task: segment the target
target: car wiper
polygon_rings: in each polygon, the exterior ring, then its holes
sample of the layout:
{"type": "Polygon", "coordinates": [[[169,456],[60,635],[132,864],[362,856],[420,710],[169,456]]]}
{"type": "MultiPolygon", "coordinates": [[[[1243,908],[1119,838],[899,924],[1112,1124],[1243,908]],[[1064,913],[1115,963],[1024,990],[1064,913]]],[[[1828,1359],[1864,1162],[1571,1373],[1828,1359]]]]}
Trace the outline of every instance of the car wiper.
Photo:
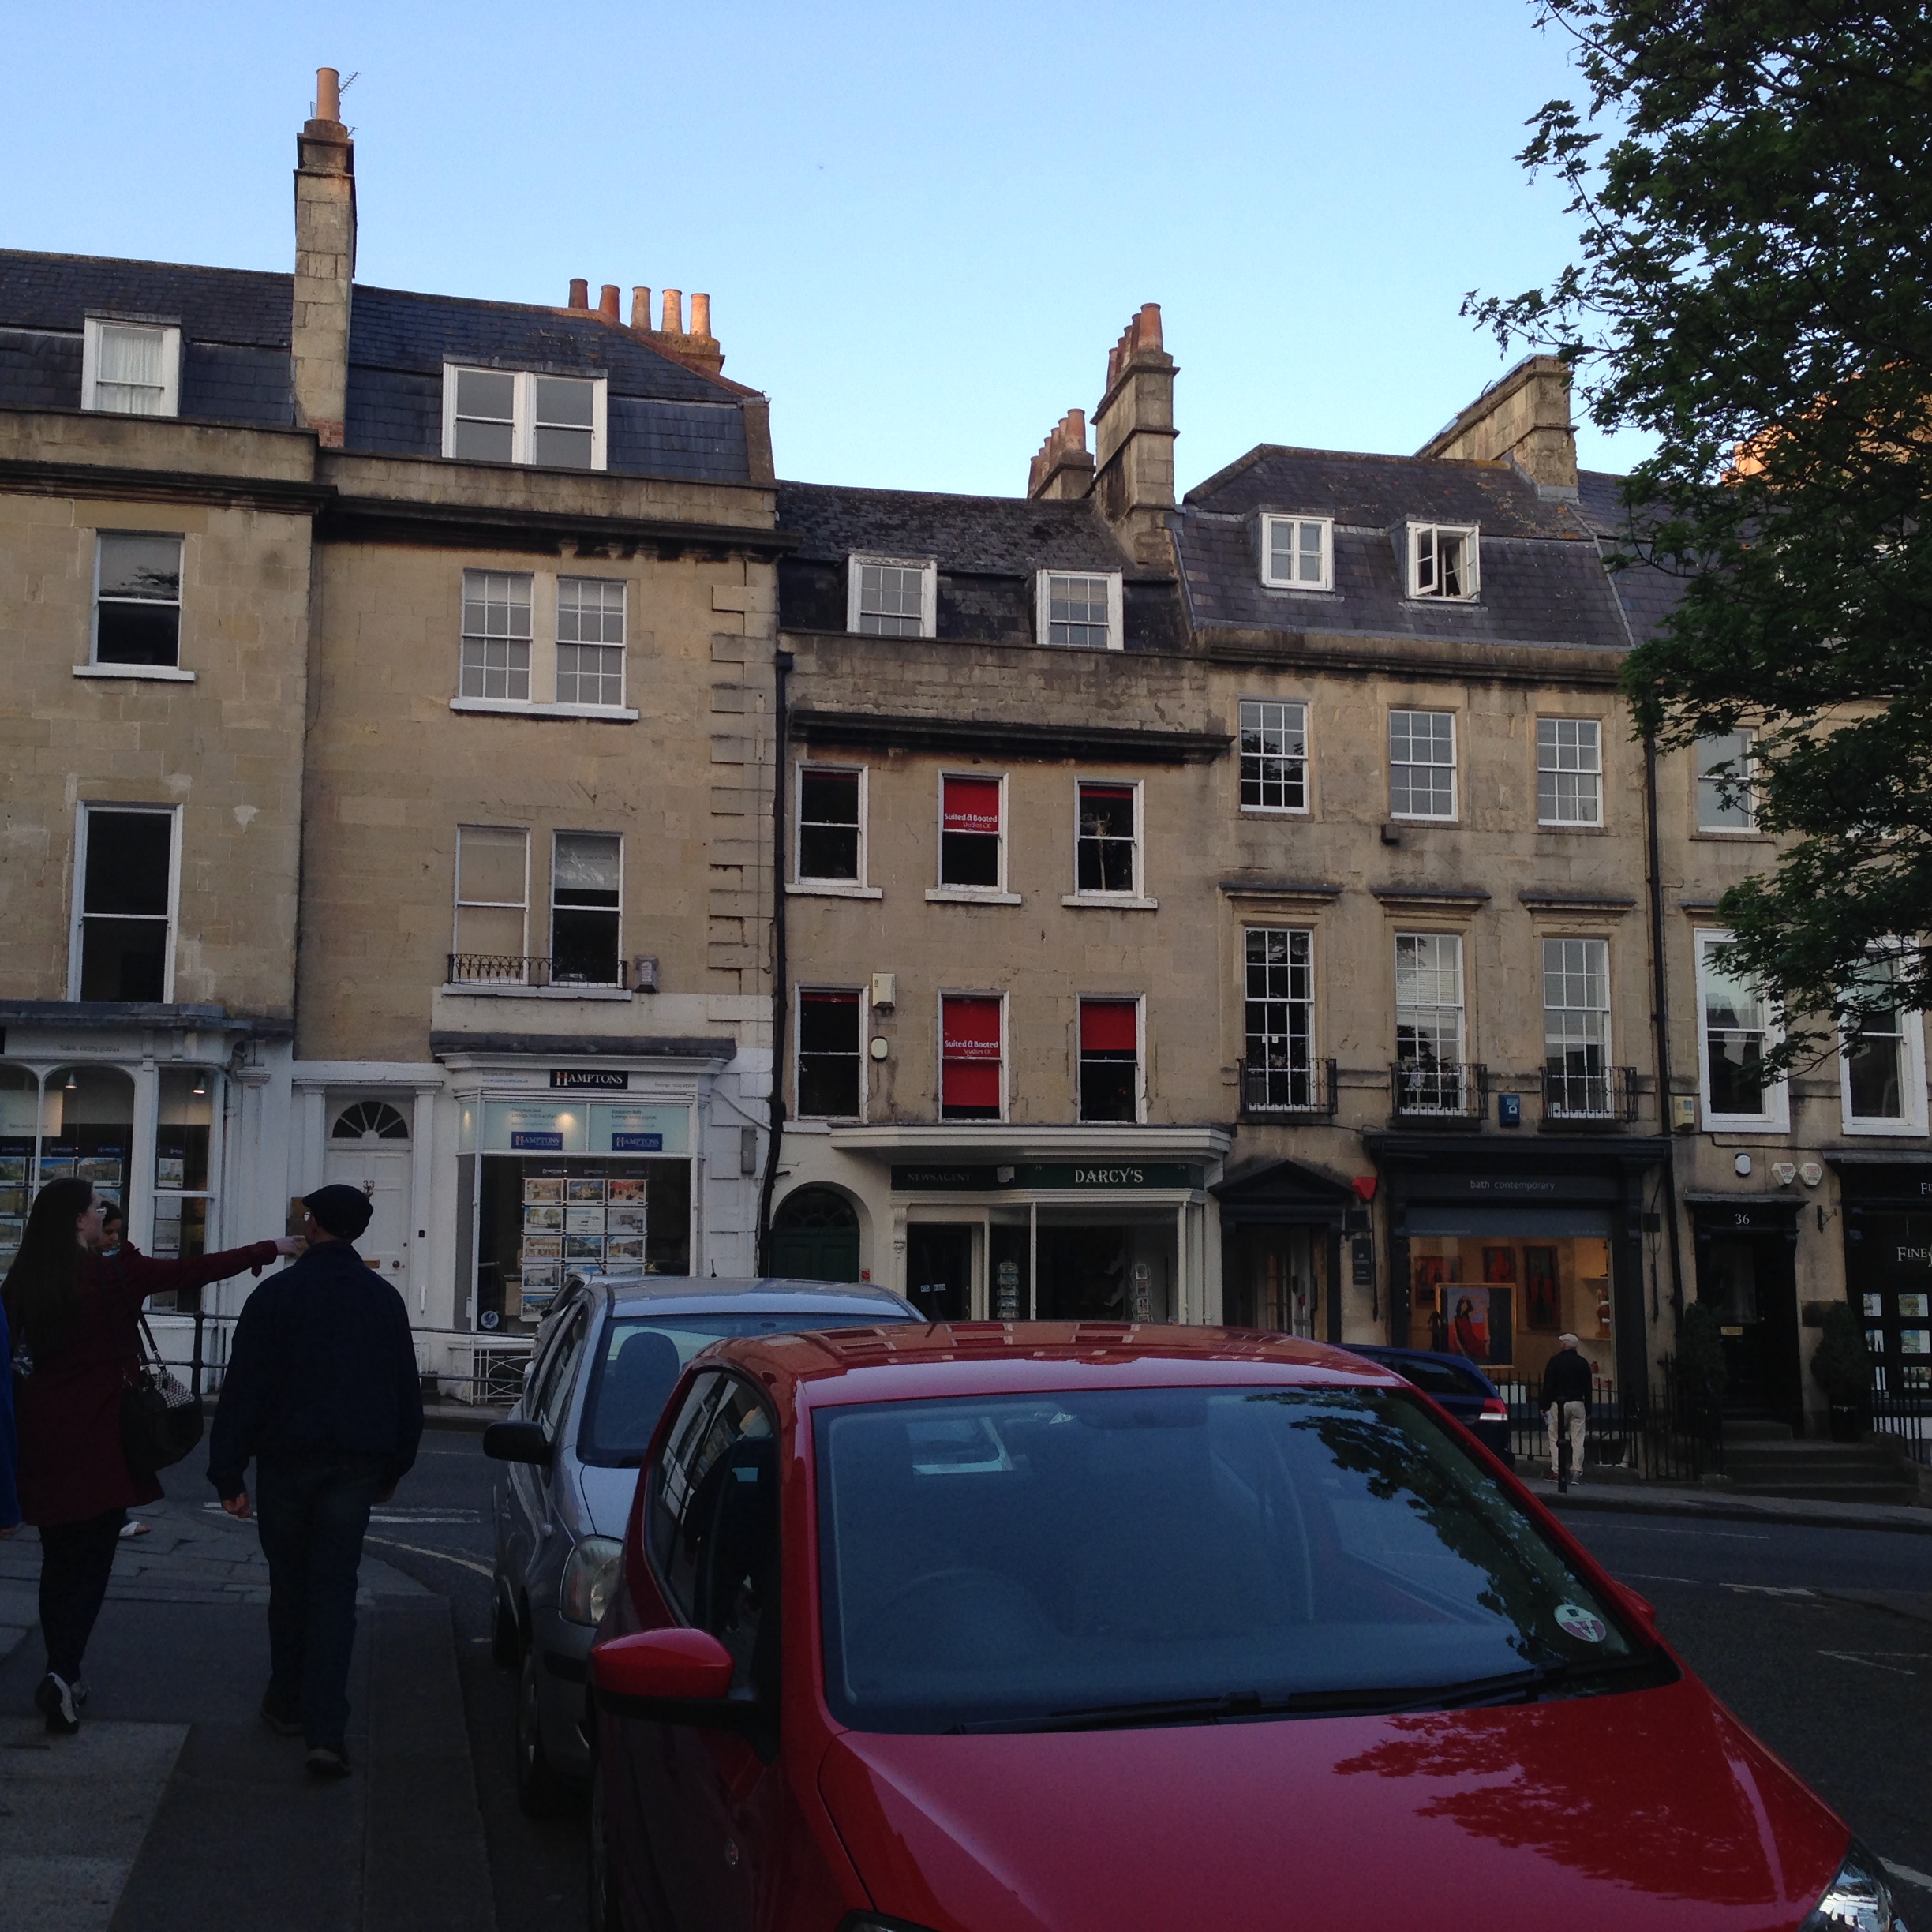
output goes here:
{"type": "Polygon", "coordinates": [[[1222,1717],[1260,1715],[1272,1707],[1252,1690],[1183,1699],[1158,1699],[1071,1709],[1026,1717],[960,1721],[948,1728],[949,1735],[1018,1732],[1069,1731],[1216,1721],[1222,1717]]]}

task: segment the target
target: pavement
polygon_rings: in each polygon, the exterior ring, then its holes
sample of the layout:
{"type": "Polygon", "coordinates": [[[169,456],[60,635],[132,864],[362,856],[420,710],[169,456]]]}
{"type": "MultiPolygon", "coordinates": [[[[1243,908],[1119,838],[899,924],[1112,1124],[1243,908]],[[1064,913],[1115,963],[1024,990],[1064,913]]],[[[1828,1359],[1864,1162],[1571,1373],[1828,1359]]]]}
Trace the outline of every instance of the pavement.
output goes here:
{"type": "Polygon", "coordinates": [[[336,1784],[309,1780],[301,1739],[274,1736],[257,1713],[268,1671],[267,1573],[254,1526],[226,1517],[197,1485],[182,1483],[183,1495],[140,1510],[151,1533],[123,1541],[85,1667],[91,1695],[77,1738],[50,1737],[30,1700],[45,1662],[33,1625],[39,1552],[32,1531],[0,1543],[0,1932],[203,1932],[212,1925],[295,1932],[494,1932],[496,1925],[447,1601],[370,1552],[362,1563],[348,1747],[354,1774],[336,1784]]]}
{"type": "Polygon", "coordinates": [[[1519,1462],[1517,1473],[1533,1494],[1556,1511],[1600,1512],[1697,1518],[1715,1521],[1753,1522],[1815,1528],[1880,1530],[1910,1534],[1932,1535],[1932,1510],[1918,1506],[1842,1503],[1741,1494],[1721,1489],[1590,1478],[1574,1481],[1567,1493],[1559,1493],[1553,1480],[1519,1462]]]}

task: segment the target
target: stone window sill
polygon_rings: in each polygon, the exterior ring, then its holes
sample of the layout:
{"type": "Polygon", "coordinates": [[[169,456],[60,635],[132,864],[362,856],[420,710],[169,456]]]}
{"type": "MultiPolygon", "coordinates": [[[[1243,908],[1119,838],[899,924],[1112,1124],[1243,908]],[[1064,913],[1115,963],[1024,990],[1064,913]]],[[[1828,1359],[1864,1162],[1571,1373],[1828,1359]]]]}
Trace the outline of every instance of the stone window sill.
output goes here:
{"type": "Polygon", "coordinates": [[[882,889],[849,882],[826,881],[788,882],[784,889],[788,896],[817,896],[875,900],[882,899],[882,889]]]}
{"type": "Polygon", "coordinates": [[[550,703],[481,698],[457,697],[450,700],[450,709],[456,712],[543,718],[565,718],[625,722],[636,721],[640,715],[637,710],[628,707],[550,703]]]}
{"type": "Polygon", "coordinates": [[[928,902],[974,904],[1020,905],[1024,900],[1020,894],[982,888],[942,887],[927,889],[924,897],[928,902]]]}
{"type": "Polygon", "coordinates": [[[1118,894],[1076,893],[1064,895],[1061,902],[1065,908],[1080,909],[1154,911],[1158,909],[1159,901],[1155,898],[1118,894]]]}
{"type": "Polygon", "coordinates": [[[76,677],[182,683],[193,683],[197,681],[195,672],[178,667],[137,665],[90,664],[73,665],[73,672],[76,677]]]}
{"type": "Polygon", "coordinates": [[[619,1002],[631,1002],[636,996],[628,989],[613,987],[534,987],[515,983],[447,982],[439,989],[444,995],[498,998],[619,1002]]]}

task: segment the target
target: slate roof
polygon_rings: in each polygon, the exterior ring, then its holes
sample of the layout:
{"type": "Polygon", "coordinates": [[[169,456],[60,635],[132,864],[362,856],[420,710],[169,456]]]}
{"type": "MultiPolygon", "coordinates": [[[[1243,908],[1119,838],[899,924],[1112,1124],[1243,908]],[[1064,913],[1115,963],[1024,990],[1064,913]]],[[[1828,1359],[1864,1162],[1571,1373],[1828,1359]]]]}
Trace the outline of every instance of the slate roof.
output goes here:
{"type": "MultiPolygon", "coordinates": [[[[1610,573],[1611,581],[1637,642],[1645,642],[1676,608],[1682,595],[1682,580],[1647,563],[1636,562],[1610,573]]],[[[1580,507],[1604,541],[1605,555],[1612,554],[1627,537],[1629,513],[1619,498],[1623,477],[1607,473],[1582,471],[1579,473],[1580,507]]]]}
{"type": "MultiPolygon", "coordinates": [[[[741,386],[685,366],[591,313],[448,298],[357,285],[352,301],[346,447],[354,451],[419,457],[440,456],[443,435],[442,370],[444,360],[607,378],[608,462],[611,470],[695,481],[749,481],[741,386]]],[[[0,249],[0,408],[77,407],[80,399],[82,321],[91,309],[148,315],[178,322],[182,330],[182,416],[271,429],[291,425],[288,357],[293,278],[286,275],[0,249]]]]}
{"type": "Polygon", "coordinates": [[[802,540],[794,555],[802,561],[841,564],[853,553],[934,559],[942,574],[1024,577],[1039,569],[1128,572],[1134,568],[1091,500],[1062,501],[855,488],[782,481],[778,485],[777,526],[798,534],[802,540]]]}
{"type": "Polygon", "coordinates": [[[1262,447],[1189,492],[1173,520],[1189,614],[1195,625],[1482,644],[1556,645],[1611,651],[1627,649],[1627,638],[1601,561],[1595,528],[1576,502],[1543,492],[1509,464],[1262,447]],[[1406,597],[1406,525],[1411,520],[1477,524],[1481,532],[1480,596],[1468,604],[1406,597]],[[1334,590],[1328,593],[1271,590],[1260,583],[1259,511],[1322,515],[1334,519],[1334,590]]]}

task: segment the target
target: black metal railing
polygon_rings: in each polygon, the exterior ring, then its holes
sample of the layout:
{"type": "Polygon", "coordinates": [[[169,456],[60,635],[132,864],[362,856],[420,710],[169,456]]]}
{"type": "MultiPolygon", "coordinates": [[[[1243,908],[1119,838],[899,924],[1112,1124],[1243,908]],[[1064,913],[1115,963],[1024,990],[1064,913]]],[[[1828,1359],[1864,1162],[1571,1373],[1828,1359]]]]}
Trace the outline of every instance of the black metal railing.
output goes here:
{"type": "Polygon", "coordinates": [[[1245,1119],[1262,1120],[1279,1118],[1333,1117],[1337,1111],[1335,1061],[1240,1062],[1241,1116],[1245,1119]]]}
{"type": "Polygon", "coordinates": [[[1895,1376],[1886,1363],[1874,1363],[1868,1399],[1869,1425],[1874,1435],[1895,1442],[1915,1463],[1932,1466],[1932,1372],[1915,1365],[1906,1366],[1895,1376]]]}
{"type": "Polygon", "coordinates": [[[451,953],[447,957],[448,985],[623,987],[622,963],[615,960],[586,969],[580,966],[556,965],[548,957],[451,953]]]}
{"type": "Polygon", "coordinates": [[[1638,1075],[1634,1069],[1619,1067],[1586,1071],[1546,1067],[1543,1075],[1543,1117],[1545,1125],[1626,1124],[1638,1119],[1638,1075]]]}
{"type": "MultiPolygon", "coordinates": [[[[1661,1361],[1657,1379],[1649,1390],[1627,1391],[1610,1379],[1594,1376],[1586,1432],[1585,1480],[1590,1469],[1629,1470],[1646,1481],[1687,1484],[1724,1471],[1721,1406],[1706,1386],[1694,1385],[1678,1373],[1673,1357],[1661,1361]]],[[[1535,1386],[1488,1372],[1509,1407],[1512,1447],[1523,1475],[1548,1473],[1549,1464],[1548,1426],[1535,1386]]]]}
{"type": "Polygon", "coordinates": [[[1391,1067],[1391,1088],[1393,1117],[1403,1122],[1476,1123],[1488,1118],[1488,1071],[1486,1066],[1475,1064],[1405,1060],[1391,1067]]]}

